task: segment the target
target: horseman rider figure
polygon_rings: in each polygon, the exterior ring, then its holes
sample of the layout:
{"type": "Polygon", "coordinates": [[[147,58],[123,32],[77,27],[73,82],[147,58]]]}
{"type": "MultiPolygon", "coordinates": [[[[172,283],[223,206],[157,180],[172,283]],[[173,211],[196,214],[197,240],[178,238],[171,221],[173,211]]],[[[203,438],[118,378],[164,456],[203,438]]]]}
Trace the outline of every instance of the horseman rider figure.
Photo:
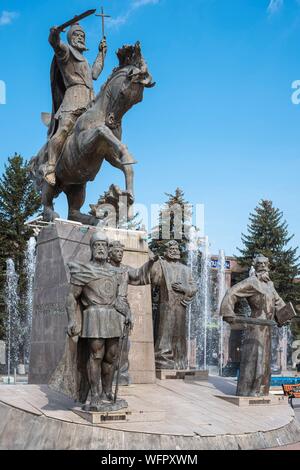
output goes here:
{"type": "Polygon", "coordinates": [[[81,114],[85,112],[90,102],[94,99],[93,80],[97,80],[103,69],[104,65],[104,59],[107,51],[107,47],[105,37],[101,40],[97,57],[91,69],[86,59],[82,53],[87,50],[85,43],[85,32],[79,24],[73,24],[67,33],[68,45],[64,43],[60,40],[60,30],[54,26],[50,31],[49,41],[54,50],[55,54],[51,68],[51,84],[53,104],[52,117],[48,134],[48,161],[45,165],[44,172],[44,178],[50,185],[55,186],[56,181],[55,172],[56,163],[62,151],[66,139],[72,130],[76,121],[81,114]]]}

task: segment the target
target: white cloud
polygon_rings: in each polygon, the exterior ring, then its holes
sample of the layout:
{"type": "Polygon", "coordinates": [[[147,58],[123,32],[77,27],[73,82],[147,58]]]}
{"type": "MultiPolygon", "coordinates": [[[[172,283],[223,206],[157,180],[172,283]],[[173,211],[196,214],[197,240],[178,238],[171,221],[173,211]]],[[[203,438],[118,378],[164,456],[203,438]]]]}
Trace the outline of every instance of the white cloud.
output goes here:
{"type": "Polygon", "coordinates": [[[123,15],[119,15],[118,17],[114,18],[109,18],[107,21],[108,28],[109,27],[116,27],[116,28],[126,23],[131,13],[131,11],[129,11],[123,15]]]}
{"type": "Polygon", "coordinates": [[[122,15],[117,16],[119,17],[114,18],[110,18],[107,22],[108,27],[116,27],[116,28],[126,23],[130,17],[134,12],[135,11],[140,8],[149,5],[155,5],[159,4],[160,0],[131,0],[131,2],[129,6],[127,11],[122,15]]]}
{"type": "Polygon", "coordinates": [[[137,8],[147,5],[152,4],[154,5],[159,3],[160,0],[134,0],[132,3],[132,7],[136,9],[137,8]]]}
{"type": "Polygon", "coordinates": [[[270,0],[269,6],[268,7],[268,11],[271,15],[276,13],[282,8],[284,1],[285,0],[270,0]]]}
{"type": "Polygon", "coordinates": [[[13,11],[8,11],[4,10],[0,15],[0,26],[3,26],[12,23],[13,20],[18,17],[18,13],[13,11]]]}

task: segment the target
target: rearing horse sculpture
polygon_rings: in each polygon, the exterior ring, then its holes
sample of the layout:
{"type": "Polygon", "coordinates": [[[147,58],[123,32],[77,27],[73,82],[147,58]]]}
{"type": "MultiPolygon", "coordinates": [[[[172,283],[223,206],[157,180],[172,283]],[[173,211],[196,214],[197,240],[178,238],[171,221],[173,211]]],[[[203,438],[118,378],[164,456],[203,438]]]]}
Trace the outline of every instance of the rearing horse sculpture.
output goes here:
{"type": "Polygon", "coordinates": [[[96,217],[82,214],[80,210],[85,200],[86,182],[94,180],[101,167],[103,161],[105,160],[115,167],[120,169],[125,174],[126,190],[132,202],[134,198],[134,191],[133,184],[134,174],[132,164],[135,163],[127,148],[121,141],[122,132],[121,121],[125,113],[134,105],[142,101],[144,88],[149,88],[154,86],[146,64],[142,56],[139,41],[133,46],[124,46],[116,52],[119,59],[119,67],[115,68],[97,96],[85,113],[78,118],[72,133],[67,139],[65,145],[56,165],[56,186],[51,186],[43,179],[43,165],[47,159],[47,143],[31,161],[31,171],[37,186],[41,191],[44,210],[43,215],[45,221],[52,221],[59,216],[54,210],[53,201],[62,191],[66,194],[68,201],[68,219],[91,225],[97,225],[99,221],[96,217]]]}

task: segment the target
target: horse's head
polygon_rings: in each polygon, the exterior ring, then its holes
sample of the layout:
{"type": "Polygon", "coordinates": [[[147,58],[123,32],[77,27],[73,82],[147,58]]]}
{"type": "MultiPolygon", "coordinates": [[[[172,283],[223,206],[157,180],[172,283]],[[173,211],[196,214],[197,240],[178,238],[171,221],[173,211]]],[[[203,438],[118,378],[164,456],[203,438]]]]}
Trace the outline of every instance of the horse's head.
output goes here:
{"type": "Polygon", "coordinates": [[[117,56],[119,60],[119,68],[129,67],[129,73],[132,83],[138,83],[144,87],[151,88],[156,84],[152,82],[152,78],[150,74],[146,63],[142,55],[141,50],[140,43],[136,42],[134,46],[129,45],[125,45],[117,51],[117,56]],[[132,67],[130,70],[130,66],[132,67]]]}
{"type": "Polygon", "coordinates": [[[126,45],[117,51],[117,55],[119,60],[119,67],[115,69],[103,87],[101,94],[105,96],[105,110],[102,109],[105,113],[106,124],[111,128],[118,127],[124,114],[134,105],[142,101],[144,88],[150,88],[155,85],[149,72],[147,65],[142,56],[139,41],[133,46],[126,45]]]}

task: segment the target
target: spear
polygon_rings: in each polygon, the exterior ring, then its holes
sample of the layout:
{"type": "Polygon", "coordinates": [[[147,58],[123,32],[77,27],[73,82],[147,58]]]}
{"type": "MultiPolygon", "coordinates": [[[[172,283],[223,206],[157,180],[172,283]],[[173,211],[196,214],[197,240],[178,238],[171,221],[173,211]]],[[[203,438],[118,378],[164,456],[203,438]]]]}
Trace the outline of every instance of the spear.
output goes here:
{"type": "Polygon", "coordinates": [[[125,337],[126,339],[128,335],[128,324],[125,320],[124,324],[122,336],[121,343],[119,350],[118,364],[117,369],[116,383],[115,388],[114,398],[113,402],[116,403],[117,399],[118,392],[119,388],[119,381],[121,364],[121,360],[124,346],[125,341],[125,337]]]}

